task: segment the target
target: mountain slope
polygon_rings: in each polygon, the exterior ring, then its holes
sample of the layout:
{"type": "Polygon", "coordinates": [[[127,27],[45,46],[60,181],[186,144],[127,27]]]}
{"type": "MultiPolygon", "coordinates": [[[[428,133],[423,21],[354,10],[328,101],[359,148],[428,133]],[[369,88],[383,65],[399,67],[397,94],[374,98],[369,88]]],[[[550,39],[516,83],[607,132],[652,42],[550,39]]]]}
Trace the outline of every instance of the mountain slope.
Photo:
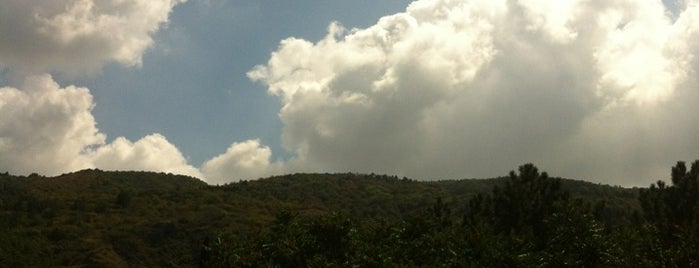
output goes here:
{"type": "MultiPolygon", "coordinates": [[[[54,177],[0,175],[0,236],[5,238],[0,244],[0,266],[81,266],[87,264],[102,266],[146,266],[169,267],[196,266],[202,242],[208,238],[221,235],[232,236],[249,233],[274,220],[275,215],[281,211],[310,215],[333,211],[343,211],[354,217],[365,220],[384,219],[398,220],[428,210],[439,197],[452,208],[454,218],[463,215],[471,198],[478,193],[489,192],[493,186],[501,184],[503,179],[462,180],[423,182],[382,175],[340,174],[296,174],[235,183],[219,186],[210,186],[194,178],[169,174],[145,172],[108,172],[96,170],[86,170],[54,177]]],[[[563,185],[573,196],[606,202],[611,217],[637,209],[637,189],[627,189],[578,181],[564,180],[563,185]]]]}

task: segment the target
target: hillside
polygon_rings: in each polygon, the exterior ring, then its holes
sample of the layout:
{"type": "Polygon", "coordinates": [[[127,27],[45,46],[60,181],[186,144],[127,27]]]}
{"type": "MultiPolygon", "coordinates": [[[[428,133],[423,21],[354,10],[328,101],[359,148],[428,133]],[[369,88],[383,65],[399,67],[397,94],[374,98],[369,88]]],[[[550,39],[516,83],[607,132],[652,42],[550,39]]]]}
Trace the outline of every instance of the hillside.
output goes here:
{"type": "MultiPolygon", "coordinates": [[[[455,218],[461,217],[467,209],[469,200],[477,194],[489,192],[496,185],[501,185],[505,179],[452,180],[448,181],[422,182],[383,175],[340,174],[296,174],[234,183],[221,186],[210,186],[195,178],[161,173],[139,172],[108,172],[96,170],[86,170],[54,177],[0,175],[0,254],[0,267],[32,266],[120,266],[187,267],[197,265],[203,241],[215,237],[235,237],[251,233],[272,222],[280,211],[289,211],[301,215],[318,215],[332,211],[340,211],[360,220],[401,220],[428,210],[440,199],[449,205],[455,218]]],[[[574,196],[595,202],[604,201],[609,219],[619,218],[639,208],[636,189],[628,189],[563,179],[562,186],[574,196]]]]}

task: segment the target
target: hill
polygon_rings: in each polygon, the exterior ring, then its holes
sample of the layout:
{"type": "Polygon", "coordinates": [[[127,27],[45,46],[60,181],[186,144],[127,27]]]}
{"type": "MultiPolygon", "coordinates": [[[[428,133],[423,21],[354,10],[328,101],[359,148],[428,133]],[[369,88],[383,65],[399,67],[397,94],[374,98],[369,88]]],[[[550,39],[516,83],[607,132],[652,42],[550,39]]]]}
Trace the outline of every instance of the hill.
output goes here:
{"type": "MultiPolygon", "coordinates": [[[[97,170],[85,170],[53,177],[0,175],[0,262],[1,267],[39,266],[110,266],[189,267],[198,265],[203,242],[212,237],[237,237],[256,232],[273,221],[281,211],[290,211],[299,215],[319,215],[332,211],[339,211],[359,220],[402,220],[430,209],[438,198],[450,206],[453,217],[462,217],[468,209],[469,201],[479,193],[487,193],[495,186],[503,184],[505,178],[421,182],[392,176],[356,174],[297,174],[233,183],[221,186],[210,186],[195,178],[170,174],[146,172],[109,172],[97,170]]],[[[631,211],[639,209],[638,190],[562,179],[562,187],[573,195],[593,202],[605,201],[607,218],[612,222],[626,218],[631,211]]]]}

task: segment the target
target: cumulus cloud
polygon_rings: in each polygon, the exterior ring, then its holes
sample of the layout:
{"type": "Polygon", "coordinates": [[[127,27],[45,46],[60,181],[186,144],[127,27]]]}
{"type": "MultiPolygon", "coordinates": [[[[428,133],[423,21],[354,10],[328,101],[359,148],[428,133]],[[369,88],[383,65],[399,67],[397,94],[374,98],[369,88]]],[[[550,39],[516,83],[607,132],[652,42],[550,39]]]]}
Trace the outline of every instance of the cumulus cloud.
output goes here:
{"type": "Polygon", "coordinates": [[[114,1],[92,0],[4,0],[0,12],[0,67],[23,82],[18,86],[0,88],[0,168],[17,174],[36,172],[49,175],[86,168],[154,170],[206,177],[211,184],[298,171],[334,171],[379,172],[424,179],[498,176],[525,162],[532,162],[555,175],[628,185],[645,185],[656,179],[665,178],[673,161],[699,159],[699,120],[697,69],[699,10],[696,1],[683,1],[668,11],[661,1],[613,0],[609,1],[473,0],[418,0],[403,12],[381,18],[375,25],[362,29],[346,29],[338,23],[330,24],[326,38],[316,42],[291,37],[282,41],[267,63],[251,70],[247,76],[268,86],[268,91],[281,99],[282,140],[295,157],[283,162],[273,160],[271,149],[255,139],[232,144],[225,152],[202,164],[201,171],[188,164],[181,152],[163,136],[155,133],[133,142],[119,136],[110,144],[98,129],[91,113],[94,103],[88,89],[74,86],[61,87],[46,73],[83,74],[95,72],[108,61],[128,66],[140,66],[143,53],[153,43],[151,35],[165,24],[173,7],[184,0],[136,0],[114,1]]]}
{"type": "Polygon", "coordinates": [[[276,175],[282,171],[281,163],[272,163],[271,160],[272,153],[270,148],[266,146],[262,146],[259,140],[249,140],[238,143],[233,143],[224,153],[209,160],[202,165],[202,171],[208,182],[214,184],[222,184],[232,181],[242,179],[252,179],[272,175],[276,175]]]}
{"type": "Polygon", "coordinates": [[[188,164],[181,152],[163,136],[159,134],[151,134],[133,143],[122,137],[118,138],[110,144],[98,148],[88,154],[89,158],[94,166],[101,169],[114,170],[132,170],[161,171],[187,175],[203,179],[203,175],[194,167],[188,164]]]}
{"type": "Polygon", "coordinates": [[[54,175],[86,168],[162,171],[201,177],[201,173],[195,168],[188,164],[178,149],[159,134],[152,134],[133,143],[120,136],[107,145],[106,135],[98,131],[92,111],[95,105],[89,88],[70,86],[61,88],[48,72],[73,75],[90,73],[100,69],[104,63],[112,61],[128,66],[140,66],[142,54],[153,42],[151,35],[166,23],[172,8],[183,0],[132,0],[120,1],[74,0],[41,1],[29,0],[3,0],[0,16],[0,68],[9,71],[11,78],[21,81],[19,87],[0,87],[0,169],[18,174],[37,172],[46,175],[54,175]]]}
{"type": "Polygon", "coordinates": [[[85,160],[82,152],[91,146],[104,143],[105,136],[99,132],[95,126],[95,120],[91,113],[93,106],[92,96],[87,89],[73,86],[62,88],[48,75],[28,77],[21,89],[6,87],[0,89],[0,168],[11,172],[20,173],[38,172],[44,174],[52,174],[79,169],[85,166],[85,160]]]}
{"type": "Polygon", "coordinates": [[[143,52],[154,43],[150,36],[168,21],[168,16],[174,6],[186,0],[136,0],[114,1],[88,0],[2,0],[0,12],[0,35],[0,67],[9,68],[12,72],[22,74],[34,74],[46,72],[57,72],[74,75],[93,72],[100,69],[105,62],[113,61],[128,66],[140,65],[143,52]]]}
{"type": "Polygon", "coordinates": [[[643,185],[667,175],[667,169],[677,160],[699,158],[699,136],[690,134],[699,131],[699,106],[693,104],[699,95],[699,85],[693,75],[698,66],[694,55],[698,52],[697,37],[699,6],[688,4],[674,19],[660,1],[617,0],[613,1],[488,1],[419,0],[411,4],[405,12],[381,18],[378,23],[365,29],[345,29],[337,23],[330,24],[327,37],[317,42],[293,38],[284,39],[265,65],[256,66],[247,76],[268,85],[269,92],[282,98],[283,106],[279,114],[284,126],[282,135],[285,147],[297,154],[296,161],[337,171],[382,172],[425,179],[498,176],[524,162],[533,162],[557,175],[628,185],[643,185]]]}
{"type": "Polygon", "coordinates": [[[0,169],[17,174],[25,174],[36,172],[47,175],[54,175],[86,168],[159,171],[190,175],[202,178],[197,169],[189,165],[178,149],[159,134],[149,135],[133,143],[122,137],[117,138],[112,143],[106,144],[106,136],[97,129],[95,120],[91,112],[94,106],[92,96],[87,88],[71,86],[62,88],[47,74],[27,77],[21,89],[8,87],[0,88],[0,169]]]}

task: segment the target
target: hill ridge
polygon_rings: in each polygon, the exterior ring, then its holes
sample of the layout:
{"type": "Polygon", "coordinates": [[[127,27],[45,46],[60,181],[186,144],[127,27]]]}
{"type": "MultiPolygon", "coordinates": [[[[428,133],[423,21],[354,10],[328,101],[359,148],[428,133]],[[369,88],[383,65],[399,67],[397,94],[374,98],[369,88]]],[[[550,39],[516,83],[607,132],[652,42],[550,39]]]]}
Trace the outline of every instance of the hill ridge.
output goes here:
{"type": "MultiPolygon", "coordinates": [[[[192,177],[155,172],[83,170],[54,177],[0,175],[0,236],[7,237],[0,247],[25,248],[41,253],[37,257],[26,255],[19,251],[7,256],[0,256],[0,266],[27,266],[69,266],[88,264],[111,266],[127,263],[132,266],[190,266],[196,263],[202,241],[208,237],[221,235],[232,236],[250,232],[273,221],[279,211],[291,211],[300,215],[316,215],[334,211],[341,211],[358,219],[366,220],[378,218],[401,220],[431,208],[438,198],[450,206],[455,217],[463,215],[471,198],[477,194],[490,192],[492,187],[502,182],[502,178],[435,181],[419,181],[387,175],[344,173],[298,173],[214,186],[192,177]],[[3,260],[15,260],[11,263],[3,263],[3,260]]],[[[624,213],[638,208],[636,197],[637,190],[562,179],[563,188],[568,188],[573,196],[585,197],[595,202],[604,201],[611,205],[611,213],[624,213]]]]}

